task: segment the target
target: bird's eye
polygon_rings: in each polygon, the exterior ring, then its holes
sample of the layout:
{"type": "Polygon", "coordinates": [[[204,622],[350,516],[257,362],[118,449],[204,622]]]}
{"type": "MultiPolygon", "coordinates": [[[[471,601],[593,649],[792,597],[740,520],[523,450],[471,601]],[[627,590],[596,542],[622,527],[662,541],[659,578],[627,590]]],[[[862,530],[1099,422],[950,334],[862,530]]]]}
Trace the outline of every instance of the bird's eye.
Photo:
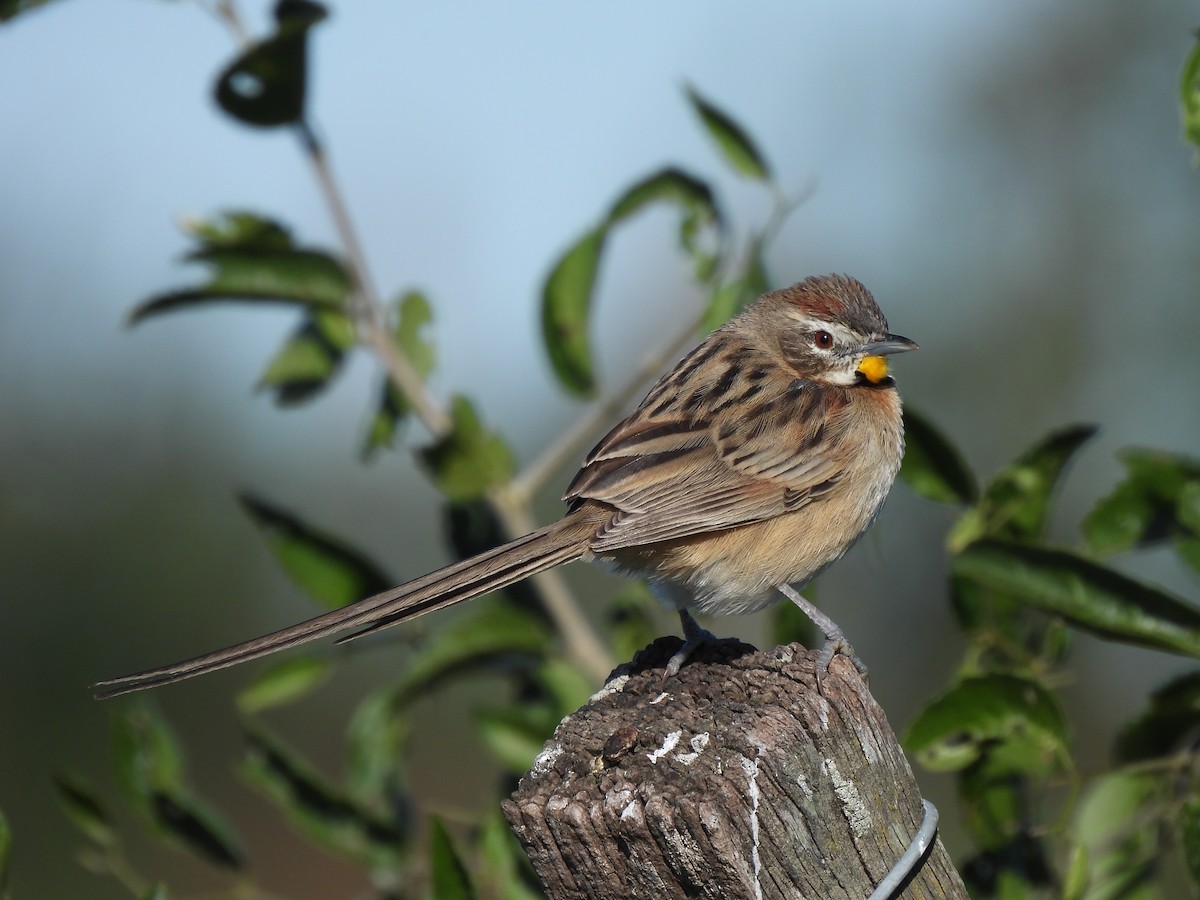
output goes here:
{"type": "Polygon", "coordinates": [[[834,342],[833,336],[827,331],[820,330],[813,333],[813,342],[814,346],[820,349],[828,349],[832,347],[834,342]]]}

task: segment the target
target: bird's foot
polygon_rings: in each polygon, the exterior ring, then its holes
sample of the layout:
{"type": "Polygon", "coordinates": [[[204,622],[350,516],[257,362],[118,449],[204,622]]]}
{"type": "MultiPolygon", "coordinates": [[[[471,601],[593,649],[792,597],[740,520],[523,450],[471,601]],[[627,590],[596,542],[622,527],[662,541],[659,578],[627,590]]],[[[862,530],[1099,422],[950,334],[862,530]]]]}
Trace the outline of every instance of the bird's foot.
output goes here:
{"type": "Polygon", "coordinates": [[[864,681],[869,681],[869,670],[865,663],[855,652],[852,646],[838,628],[837,635],[826,635],[826,639],[817,662],[815,673],[818,689],[820,688],[823,675],[828,674],[832,662],[835,655],[845,656],[853,664],[864,681]]]}
{"type": "Polygon", "coordinates": [[[703,646],[726,646],[743,644],[740,639],[733,637],[719,638],[699,625],[686,609],[679,612],[685,642],[680,648],[667,662],[664,673],[664,680],[678,674],[681,668],[694,653],[703,646]]]}
{"type": "Polygon", "coordinates": [[[857,655],[840,627],[828,616],[819,610],[809,601],[788,585],[783,585],[779,587],[781,593],[795,604],[822,632],[826,639],[817,662],[815,673],[818,690],[820,689],[823,676],[828,673],[835,655],[843,655],[851,661],[865,682],[868,678],[868,667],[857,655]]]}

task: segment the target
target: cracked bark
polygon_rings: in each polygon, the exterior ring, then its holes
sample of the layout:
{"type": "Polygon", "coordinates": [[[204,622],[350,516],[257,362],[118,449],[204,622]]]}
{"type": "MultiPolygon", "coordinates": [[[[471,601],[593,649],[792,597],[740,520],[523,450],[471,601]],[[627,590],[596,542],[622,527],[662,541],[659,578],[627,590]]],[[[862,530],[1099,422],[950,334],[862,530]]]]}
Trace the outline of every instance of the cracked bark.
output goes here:
{"type": "MultiPolygon", "coordinates": [[[[794,644],[761,653],[747,646],[705,648],[674,678],[662,681],[662,664],[679,645],[677,639],[664,637],[614,672],[603,691],[562,722],[503,810],[552,900],[571,898],[827,898],[866,899],[908,845],[922,818],[921,796],[911,770],[884,715],[851,663],[837,656],[818,693],[813,672],[818,653],[794,644]]],[[[967,898],[966,891],[939,839],[932,846],[901,893],[904,898],[967,898]]]]}

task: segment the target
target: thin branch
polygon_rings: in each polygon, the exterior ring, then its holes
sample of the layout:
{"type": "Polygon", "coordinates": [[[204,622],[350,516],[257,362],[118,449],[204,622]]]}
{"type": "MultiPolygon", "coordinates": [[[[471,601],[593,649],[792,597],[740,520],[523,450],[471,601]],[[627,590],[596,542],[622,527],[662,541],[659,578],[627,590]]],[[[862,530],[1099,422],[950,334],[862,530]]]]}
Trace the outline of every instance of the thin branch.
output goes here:
{"type": "MultiPolygon", "coordinates": [[[[415,413],[435,440],[448,435],[453,426],[447,413],[430,394],[416,370],[394,341],[387,327],[384,307],[370,280],[365,256],[320,143],[307,125],[301,125],[299,135],[305,154],[310,161],[346,253],[356,289],[355,312],[366,343],[384,365],[392,382],[410,402],[415,413]]],[[[531,579],[548,615],[561,635],[568,655],[592,678],[603,680],[615,665],[612,656],[582,612],[564,579],[558,573],[548,572],[531,579]]],[[[504,485],[486,498],[510,539],[525,534],[537,527],[528,509],[528,496],[515,494],[504,485]]]]}
{"type": "Polygon", "coordinates": [[[348,259],[350,272],[356,290],[353,301],[355,318],[363,332],[364,341],[374,352],[386,369],[392,381],[412,406],[413,410],[435,440],[448,436],[453,427],[449,416],[430,394],[418,372],[392,339],[388,329],[386,311],[370,277],[365,255],[322,146],[309,126],[302,122],[298,127],[298,136],[315,175],[348,259]]]}

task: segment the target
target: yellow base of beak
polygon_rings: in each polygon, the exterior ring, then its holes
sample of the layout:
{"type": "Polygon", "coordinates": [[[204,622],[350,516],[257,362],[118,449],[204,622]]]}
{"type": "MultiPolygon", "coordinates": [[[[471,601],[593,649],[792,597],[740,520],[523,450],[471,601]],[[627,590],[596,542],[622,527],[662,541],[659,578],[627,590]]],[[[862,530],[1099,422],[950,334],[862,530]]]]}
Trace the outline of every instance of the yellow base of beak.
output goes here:
{"type": "Polygon", "coordinates": [[[887,359],[883,356],[867,356],[859,364],[857,371],[863,374],[869,382],[876,384],[880,383],[888,375],[888,364],[887,359]]]}

